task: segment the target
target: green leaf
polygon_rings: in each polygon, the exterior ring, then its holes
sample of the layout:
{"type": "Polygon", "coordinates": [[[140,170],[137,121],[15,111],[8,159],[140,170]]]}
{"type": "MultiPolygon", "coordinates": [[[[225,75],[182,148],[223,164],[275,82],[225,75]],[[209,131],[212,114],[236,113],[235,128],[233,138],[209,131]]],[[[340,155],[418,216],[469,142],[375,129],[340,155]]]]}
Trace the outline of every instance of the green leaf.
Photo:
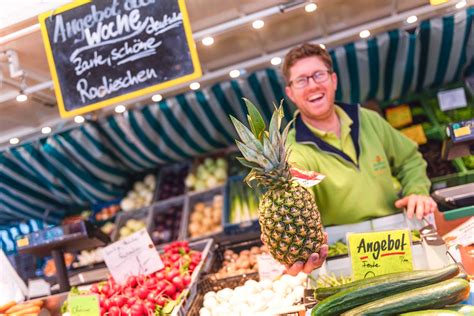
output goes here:
{"type": "Polygon", "coordinates": [[[256,107],[251,101],[246,98],[243,98],[244,101],[246,105],[248,112],[248,118],[250,127],[253,133],[257,138],[257,139],[261,140],[262,136],[261,136],[266,127],[263,118],[256,107]]]}
{"type": "Polygon", "coordinates": [[[270,167],[271,167],[271,162],[265,157],[260,153],[250,148],[241,142],[236,140],[236,144],[239,149],[246,160],[250,162],[253,162],[259,165],[261,168],[266,169],[270,167]]]}
{"type": "Polygon", "coordinates": [[[278,166],[278,155],[277,153],[273,147],[268,137],[266,136],[263,137],[264,152],[264,156],[268,158],[272,165],[272,169],[278,166]]]}
{"type": "Polygon", "coordinates": [[[258,152],[263,152],[263,146],[261,142],[257,139],[255,137],[251,131],[243,124],[234,117],[230,115],[230,118],[242,142],[247,146],[258,152]]]}
{"type": "Polygon", "coordinates": [[[240,163],[246,167],[254,169],[255,168],[261,168],[260,165],[257,164],[252,162],[247,161],[245,158],[241,157],[236,157],[236,158],[240,163]]]}

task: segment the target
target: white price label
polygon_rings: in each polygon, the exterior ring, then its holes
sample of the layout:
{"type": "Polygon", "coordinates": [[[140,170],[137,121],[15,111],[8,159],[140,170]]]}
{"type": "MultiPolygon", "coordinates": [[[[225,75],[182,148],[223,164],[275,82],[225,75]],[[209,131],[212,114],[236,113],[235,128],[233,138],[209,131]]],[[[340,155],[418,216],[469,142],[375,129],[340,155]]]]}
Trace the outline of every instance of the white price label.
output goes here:
{"type": "Polygon", "coordinates": [[[465,107],[467,106],[467,102],[465,92],[463,88],[458,88],[439,92],[437,95],[439,103],[440,109],[444,111],[465,107]]]}
{"type": "Polygon", "coordinates": [[[262,254],[257,256],[257,260],[259,276],[260,280],[268,280],[272,281],[276,279],[284,273],[285,267],[274,259],[268,254],[262,254]]]}
{"type": "Polygon", "coordinates": [[[146,229],[142,229],[124,239],[118,241],[102,249],[102,254],[105,262],[111,274],[118,283],[123,284],[129,276],[142,274],[147,275],[162,269],[164,265],[146,229]]]}

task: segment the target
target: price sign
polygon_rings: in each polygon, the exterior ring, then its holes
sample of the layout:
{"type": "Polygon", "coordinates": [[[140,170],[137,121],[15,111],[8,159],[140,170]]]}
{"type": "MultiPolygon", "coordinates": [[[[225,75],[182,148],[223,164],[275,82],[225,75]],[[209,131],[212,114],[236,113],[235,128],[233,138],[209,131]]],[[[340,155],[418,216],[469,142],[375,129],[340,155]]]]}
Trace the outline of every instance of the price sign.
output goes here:
{"type": "Polygon", "coordinates": [[[100,316],[99,300],[97,295],[70,295],[68,299],[69,311],[71,316],[100,316]]]}
{"type": "Polygon", "coordinates": [[[458,89],[453,89],[440,92],[437,95],[439,103],[440,109],[444,111],[465,107],[467,106],[467,102],[465,92],[463,88],[456,88],[458,89]]]}
{"type": "Polygon", "coordinates": [[[420,145],[425,144],[427,143],[427,139],[421,124],[417,124],[403,129],[401,131],[404,135],[416,142],[416,143],[420,145]]]}
{"type": "Polygon", "coordinates": [[[260,280],[268,280],[272,281],[276,279],[284,273],[285,267],[279,263],[268,254],[262,254],[257,256],[257,260],[259,276],[260,280]]]}
{"type": "Polygon", "coordinates": [[[406,229],[404,230],[399,230],[364,233],[348,233],[347,238],[349,245],[349,251],[351,259],[353,276],[355,280],[396,272],[411,271],[413,270],[412,256],[410,236],[410,231],[406,229]]]}
{"type": "Polygon", "coordinates": [[[386,116],[387,120],[393,127],[398,128],[405,126],[412,123],[413,121],[411,111],[409,106],[405,104],[390,108],[386,109],[386,116]]]}
{"type": "Polygon", "coordinates": [[[164,265],[157,251],[154,246],[152,241],[145,228],[139,231],[102,249],[102,254],[109,271],[117,282],[123,284],[129,276],[142,274],[147,275],[162,269],[164,265]]]}

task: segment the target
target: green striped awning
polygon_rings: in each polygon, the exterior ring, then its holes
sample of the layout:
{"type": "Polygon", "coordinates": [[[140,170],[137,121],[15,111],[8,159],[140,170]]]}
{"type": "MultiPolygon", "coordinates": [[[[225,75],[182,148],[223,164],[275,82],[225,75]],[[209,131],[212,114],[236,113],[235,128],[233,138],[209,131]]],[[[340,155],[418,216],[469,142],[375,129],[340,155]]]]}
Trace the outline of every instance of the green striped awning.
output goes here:
{"type": "MultiPolygon", "coordinates": [[[[157,168],[161,165],[192,158],[232,144],[236,135],[228,117],[232,115],[244,120],[246,113],[242,97],[246,97],[257,103],[265,118],[269,120],[274,104],[284,98],[284,82],[278,71],[272,68],[258,71],[234,80],[224,82],[166,99],[158,103],[132,109],[120,115],[115,115],[92,122],[88,122],[77,128],[0,152],[0,223],[33,218],[56,224],[73,210],[89,207],[93,204],[122,197],[125,193],[127,182],[133,175],[157,168]]],[[[346,102],[355,103],[374,98],[380,101],[393,99],[408,93],[442,86],[447,83],[459,80],[466,69],[474,70],[473,7],[454,15],[425,21],[412,31],[395,30],[364,40],[338,47],[330,51],[339,80],[337,99],[346,102]]],[[[294,107],[286,102],[284,109],[287,118],[291,118],[294,107]]]]}

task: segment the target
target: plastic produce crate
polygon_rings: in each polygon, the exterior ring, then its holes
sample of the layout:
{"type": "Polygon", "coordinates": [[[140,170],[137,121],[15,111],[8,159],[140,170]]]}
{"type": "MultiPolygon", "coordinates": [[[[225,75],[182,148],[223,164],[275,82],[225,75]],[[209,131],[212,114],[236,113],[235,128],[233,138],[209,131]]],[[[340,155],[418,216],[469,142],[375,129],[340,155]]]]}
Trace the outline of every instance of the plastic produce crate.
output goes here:
{"type": "Polygon", "coordinates": [[[115,228],[111,236],[111,241],[115,241],[119,240],[120,236],[120,229],[126,224],[128,220],[133,219],[140,220],[144,222],[145,224],[145,228],[147,227],[148,215],[148,214],[150,210],[150,206],[148,206],[134,211],[128,212],[122,212],[117,215],[115,222],[115,228]]]}
{"type": "MultiPolygon", "coordinates": [[[[181,239],[189,239],[194,240],[211,237],[215,237],[216,235],[221,234],[223,230],[222,225],[222,221],[224,202],[224,186],[220,186],[215,188],[214,188],[207,191],[199,192],[193,194],[189,194],[185,204],[185,210],[181,227],[181,239]],[[210,220],[216,218],[218,225],[218,230],[199,235],[193,236],[191,235],[190,230],[191,219],[195,211],[195,208],[198,203],[204,203],[205,207],[213,207],[215,201],[215,197],[220,195],[222,200],[220,210],[214,210],[210,214],[204,213],[203,216],[199,216],[199,218],[210,220]]],[[[193,216],[198,216],[197,213],[193,216]]],[[[202,225],[202,222],[199,223],[202,225]]]]}
{"type": "Polygon", "coordinates": [[[184,163],[173,164],[168,166],[163,167],[160,171],[157,177],[157,183],[154,194],[153,201],[161,201],[186,194],[185,179],[189,172],[191,167],[191,163],[188,162],[184,163]]]}
{"type": "Polygon", "coordinates": [[[155,245],[166,243],[173,241],[178,240],[180,236],[181,224],[184,212],[185,196],[180,196],[153,204],[149,209],[147,223],[147,229],[155,245]]]}
{"type": "MultiPolygon", "coordinates": [[[[249,218],[240,222],[234,223],[231,220],[232,214],[232,197],[233,199],[232,186],[235,184],[240,184],[243,186],[247,186],[247,184],[243,183],[243,177],[239,176],[229,178],[225,186],[224,207],[223,226],[225,234],[236,235],[253,232],[260,235],[260,226],[257,218],[249,218]]],[[[257,202],[255,207],[257,208],[256,212],[258,212],[258,196],[253,190],[253,194],[257,202]]]]}
{"type": "Polygon", "coordinates": [[[219,150],[209,155],[196,157],[193,163],[189,173],[190,175],[194,175],[196,179],[200,179],[211,182],[205,184],[205,187],[201,188],[197,188],[193,187],[188,189],[187,187],[188,193],[192,194],[209,190],[224,185],[227,179],[228,175],[228,165],[226,155],[227,150],[219,150]],[[216,179],[217,175],[215,169],[209,173],[204,176],[198,176],[199,171],[201,167],[201,169],[209,171],[209,167],[205,167],[207,159],[212,159],[214,162],[218,159],[222,159],[226,165],[224,172],[221,176],[224,177],[220,180],[216,179]],[[211,177],[213,180],[211,181],[211,177]]]}

